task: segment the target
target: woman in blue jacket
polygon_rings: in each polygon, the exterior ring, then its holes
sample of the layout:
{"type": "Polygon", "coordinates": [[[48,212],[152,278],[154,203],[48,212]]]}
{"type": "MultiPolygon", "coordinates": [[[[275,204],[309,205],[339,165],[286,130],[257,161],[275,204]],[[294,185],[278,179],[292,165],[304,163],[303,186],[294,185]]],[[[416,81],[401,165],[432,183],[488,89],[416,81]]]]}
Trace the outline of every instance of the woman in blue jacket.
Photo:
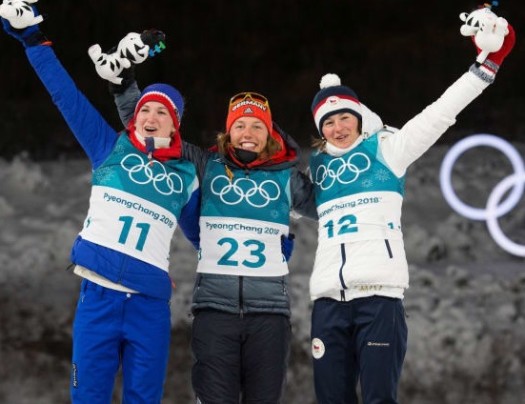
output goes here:
{"type": "Polygon", "coordinates": [[[181,158],[181,141],[179,127],[184,105],[181,95],[175,88],[165,84],[153,84],[141,93],[127,131],[120,133],[115,132],[78,89],[58,60],[51,46],[36,25],[18,31],[6,20],[2,20],[5,30],[24,45],[28,59],[91,162],[93,171],[89,210],[83,228],[74,243],[71,254],[75,273],[83,278],[73,328],[73,350],[71,384],[71,396],[74,403],[110,403],[116,373],[121,365],[123,376],[123,396],[125,402],[161,403],[169,350],[171,281],[168,273],[170,242],[176,228],[179,224],[188,238],[197,248],[198,233],[199,188],[194,165],[181,158]]]}

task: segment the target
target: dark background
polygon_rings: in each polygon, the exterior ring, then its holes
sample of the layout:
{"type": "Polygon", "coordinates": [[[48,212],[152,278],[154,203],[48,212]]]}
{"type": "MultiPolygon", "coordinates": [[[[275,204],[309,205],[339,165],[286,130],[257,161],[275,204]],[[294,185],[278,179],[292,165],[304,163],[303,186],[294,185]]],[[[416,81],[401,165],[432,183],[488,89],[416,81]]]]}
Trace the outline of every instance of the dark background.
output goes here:
{"type": "MultiPolygon", "coordinates": [[[[237,92],[247,90],[261,92],[270,98],[274,120],[306,148],[316,133],[310,111],[310,104],[322,75],[329,72],[339,74],[345,84],[354,89],[362,101],[381,116],[384,122],[399,127],[434,100],[457,78],[466,71],[475,58],[475,50],[469,39],[460,35],[460,12],[473,10],[479,3],[472,1],[373,1],[325,0],[321,1],[279,0],[159,0],[155,1],[41,0],[36,4],[47,18],[40,27],[53,42],[56,52],[81,89],[116,129],[122,127],[106,85],[97,75],[87,52],[89,46],[98,42],[106,52],[127,33],[153,27],[163,30],[167,36],[167,50],[137,67],[137,78],[142,87],[153,82],[165,81],[177,87],[187,100],[182,126],[183,136],[194,143],[209,147],[217,132],[224,128],[228,98],[237,92]]],[[[30,67],[18,42],[2,32],[0,36],[1,73],[0,78],[0,156],[10,158],[24,150],[36,159],[46,159],[83,154],[30,67]]],[[[494,11],[509,20],[517,31],[517,43],[513,52],[505,62],[494,85],[460,115],[458,122],[439,142],[449,142],[473,133],[493,133],[513,141],[523,141],[525,133],[525,103],[523,77],[525,62],[525,7],[521,1],[502,0],[494,11]]]]}

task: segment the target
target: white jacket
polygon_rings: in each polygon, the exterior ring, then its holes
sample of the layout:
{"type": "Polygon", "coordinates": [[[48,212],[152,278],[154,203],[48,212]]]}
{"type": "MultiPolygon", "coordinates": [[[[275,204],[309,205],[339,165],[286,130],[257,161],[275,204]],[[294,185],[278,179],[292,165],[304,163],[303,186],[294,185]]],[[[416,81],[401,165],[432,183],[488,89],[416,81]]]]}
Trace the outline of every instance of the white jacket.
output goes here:
{"type": "MultiPolygon", "coordinates": [[[[401,212],[403,193],[384,189],[367,189],[367,183],[355,181],[350,195],[348,190],[343,198],[333,192],[333,197],[322,198],[318,201],[319,227],[319,237],[313,272],[310,281],[311,300],[326,297],[342,301],[374,295],[402,298],[409,283],[408,270],[401,229],[401,212]],[[338,235],[335,218],[358,218],[359,231],[338,235]]],[[[365,147],[366,142],[377,141],[377,153],[368,155],[371,162],[356,173],[366,178],[365,171],[377,164],[391,175],[392,179],[401,188],[407,168],[437,141],[446,130],[455,123],[456,116],[492,82],[477,67],[473,67],[445,91],[441,97],[409,121],[399,130],[383,127],[379,117],[365,108],[363,115],[363,134],[343,156],[331,154],[321,156],[324,165],[332,159],[343,159],[347,166],[353,166],[355,175],[355,165],[349,161],[365,147]]],[[[315,179],[316,173],[312,171],[313,180],[316,186],[316,197],[326,191],[319,189],[325,186],[315,179]]],[[[342,220],[343,225],[350,229],[349,222],[342,220]]],[[[343,172],[338,168],[337,173],[343,172]]]]}

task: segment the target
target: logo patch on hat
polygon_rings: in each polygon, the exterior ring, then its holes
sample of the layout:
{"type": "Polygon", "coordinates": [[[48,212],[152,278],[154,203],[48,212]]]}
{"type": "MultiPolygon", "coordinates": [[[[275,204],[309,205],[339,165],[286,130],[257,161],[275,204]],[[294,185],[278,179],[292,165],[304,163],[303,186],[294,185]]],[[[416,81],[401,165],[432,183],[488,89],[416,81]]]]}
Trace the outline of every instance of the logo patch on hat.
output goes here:
{"type": "Polygon", "coordinates": [[[326,103],[332,105],[336,105],[341,102],[341,99],[337,96],[330,96],[326,101],[326,103]]]}
{"type": "Polygon", "coordinates": [[[319,359],[323,357],[325,353],[325,348],[324,344],[322,340],[318,338],[314,338],[313,340],[312,338],[312,355],[315,359],[319,359]]]}
{"type": "Polygon", "coordinates": [[[254,114],[254,112],[252,108],[251,107],[248,107],[244,110],[243,114],[254,114]]]}

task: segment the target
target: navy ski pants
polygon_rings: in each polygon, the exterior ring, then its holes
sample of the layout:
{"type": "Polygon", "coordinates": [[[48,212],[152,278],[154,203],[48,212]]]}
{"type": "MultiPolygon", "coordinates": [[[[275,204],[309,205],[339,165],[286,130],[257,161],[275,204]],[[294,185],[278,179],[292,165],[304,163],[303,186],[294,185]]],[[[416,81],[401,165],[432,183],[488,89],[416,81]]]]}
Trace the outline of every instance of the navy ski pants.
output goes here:
{"type": "Polygon", "coordinates": [[[314,302],[311,333],[315,390],[319,404],[358,404],[356,385],[360,383],[363,404],[397,404],[397,390],[407,346],[407,329],[403,305],[400,299],[377,296],[372,296],[344,302],[326,298],[319,299],[314,302]]]}
{"type": "Polygon", "coordinates": [[[199,404],[236,404],[240,402],[254,404],[280,404],[285,382],[291,334],[290,319],[282,314],[249,314],[241,315],[211,310],[199,310],[195,315],[192,330],[192,349],[195,360],[192,371],[192,382],[199,404]]]}
{"type": "Polygon", "coordinates": [[[123,403],[138,404],[153,404],[161,402],[168,359],[171,327],[169,301],[150,297],[140,294],[121,292],[106,288],[83,279],[73,327],[73,347],[72,370],[70,387],[72,402],[76,404],[110,404],[116,375],[120,367],[122,368],[123,390],[123,403]]]}

